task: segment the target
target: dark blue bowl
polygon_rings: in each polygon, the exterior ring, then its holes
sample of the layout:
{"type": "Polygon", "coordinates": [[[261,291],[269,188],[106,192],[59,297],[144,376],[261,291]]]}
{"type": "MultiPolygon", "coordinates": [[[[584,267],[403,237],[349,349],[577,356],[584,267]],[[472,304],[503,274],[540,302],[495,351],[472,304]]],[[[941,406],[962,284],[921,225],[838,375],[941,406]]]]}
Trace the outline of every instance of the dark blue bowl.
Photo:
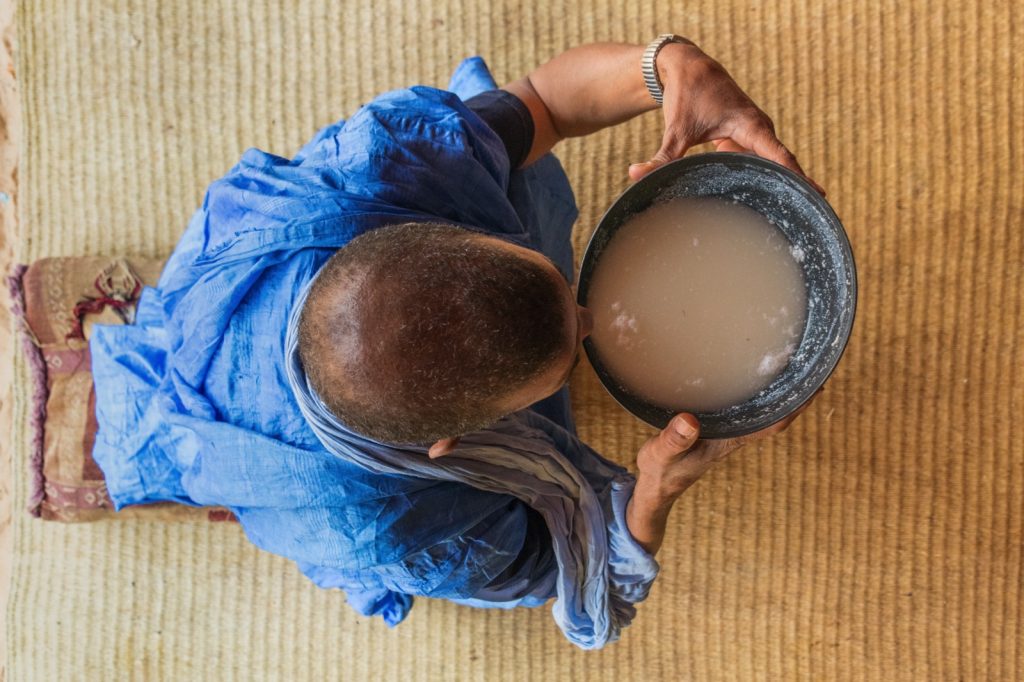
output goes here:
{"type": "MultiPolygon", "coordinates": [[[[694,412],[701,424],[701,438],[730,438],[753,433],[779,421],[795,411],[824,384],[840,360],[852,330],[857,298],[856,272],[851,246],[839,219],[824,198],[800,176],[778,164],[752,155],[733,153],[711,153],[686,157],[662,166],[626,190],[605,213],[592,236],[583,258],[578,285],[578,302],[586,306],[590,281],[603,251],[618,229],[636,214],[661,201],[684,197],[715,197],[744,204],[769,219],[805,255],[801,264],[808,294],[808,316],[802,340],[786,368],[766,388],[740,404],[712,412],[694,412]]],[[[664,428],[677,411],[651,403],[627,390],[610,375],[590,339],[584,341],[584,349],[601,382],[620,405],[640,419],[657,428],[664,428]]]]}

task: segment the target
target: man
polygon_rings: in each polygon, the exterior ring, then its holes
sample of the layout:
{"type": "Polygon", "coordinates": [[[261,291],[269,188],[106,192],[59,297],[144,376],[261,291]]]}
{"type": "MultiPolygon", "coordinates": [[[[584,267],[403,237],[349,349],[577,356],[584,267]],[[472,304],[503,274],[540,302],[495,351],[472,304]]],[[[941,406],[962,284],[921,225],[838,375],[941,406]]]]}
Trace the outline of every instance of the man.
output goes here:
{"type": "Polygon", "coordinates": [[[405,618],[415,593],[477,606],[537,606],[554,597],[553,617],[571,641],[586,649],[617,639],[658,573],[655,560],[672,504],[711,464],[747,440],[701,442],[693,415],[680,415],[637,453],[637,478],[599,456],[576,437],[565,384],[592,321],[573,296],[570,232],[577,213],[567,179],[549,150],[562,138],[588,134],[655,108],[663,95],[667,131],[655,156],[628,169],[633,180],[709,139],[721,150],[750,150],[801,172],[796,160],[774,135],[771,123],[718,64],[685,39],[664,35],[650,46],[594,45],[572,49],[498,91],[479,58],[460,65],[447,92],[421,87],[388,93],[320,132],[291,160],[250,149],[225,177],[213,183],[154,289],[144,291],[134,325],[98,328],[91,339],[99,428],[94,454],[117,507],[160,500],[228,506],[256,545],[294,560],[319,586],[343,588],[355,609],[393,625],[405,618]]]}

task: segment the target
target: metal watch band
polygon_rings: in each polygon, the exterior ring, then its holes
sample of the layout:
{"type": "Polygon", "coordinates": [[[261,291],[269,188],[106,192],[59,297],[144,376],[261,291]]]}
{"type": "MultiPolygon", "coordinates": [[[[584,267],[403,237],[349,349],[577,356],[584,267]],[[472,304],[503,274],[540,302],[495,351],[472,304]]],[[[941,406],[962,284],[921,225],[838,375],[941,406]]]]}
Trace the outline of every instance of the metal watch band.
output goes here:
{"type": "Polygon", "coordinates": [[[664,46],[670,43],[683,43],[689,41],[675,34],[662,34],[649,44],[642,55],[641,63],[642,75],[648,91],[659,106],[663,104],[663,88],[657,72],[656,63],[657,55],[664,46]]]}

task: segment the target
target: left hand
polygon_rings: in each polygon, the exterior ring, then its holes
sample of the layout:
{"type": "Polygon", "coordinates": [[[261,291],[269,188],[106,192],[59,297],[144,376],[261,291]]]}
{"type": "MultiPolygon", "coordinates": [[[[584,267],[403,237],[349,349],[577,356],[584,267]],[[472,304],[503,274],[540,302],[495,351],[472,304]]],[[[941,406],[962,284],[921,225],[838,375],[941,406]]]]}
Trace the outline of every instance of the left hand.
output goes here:
{"type": "Polygon", "coordinates": [[[637,462],[638,471],[654,482],[658,494],[666,498],[678,497],[714,465],[736,450],[749,443],[769,437],[784,431],[812,402],[824,390],[823,386],[787,417],[759,431],[735,438],[706,440],[699,439],[699,425],[693,415],[682,413],[676,416],[662,432],[648,440],[638,453],[637,462]],[[695,432],[687,438],[676,432],[676,424],[683,420],[695,432]]]}
{"type": "Polygon", "coordinates": [[[674,43],[665,46],[658,55],[657,65],[664,92],[663,111],[666,124],[661,146],[649,161],[632,164],[629,168],[630,179],[636,181],[663,164],[681,157],[693,146],[705,142],[713,142],[719,151],[751,152],[780,164],[803,176],[824,196],[824,189],[807,177],[796,158],[776,136],[773,122],[742,90],[723,67],[691,43],[674,43]]]}

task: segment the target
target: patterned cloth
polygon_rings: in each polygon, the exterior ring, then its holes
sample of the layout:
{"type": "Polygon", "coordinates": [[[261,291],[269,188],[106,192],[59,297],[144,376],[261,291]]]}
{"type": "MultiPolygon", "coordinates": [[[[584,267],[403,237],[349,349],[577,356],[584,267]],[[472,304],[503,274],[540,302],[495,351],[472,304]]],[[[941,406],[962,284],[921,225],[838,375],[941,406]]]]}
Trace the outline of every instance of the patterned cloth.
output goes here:
{"type": "MultiPolygon", "coordinates": [[[[88,347],[85,340],[95,324],[122,324],[132,318],[138,290],[145,283],[156,283],[163,260],[98,257],[43,258],[27,266],[19,266],[8,279],[14,315],[22,340],[32,385],[30,417],[33,437],[30,460],[31,484],[27,509],[32,515],[49,521],[82,522],[117,517],[102,474],[91,455],[97,426],[94,414],[95,400],[88,347]]],[[[126,509],[120,516],[168,520],[204,518],[218,522],[234,518],[226,509],[193,507],[158,502],[126,509]]]]}
{"type": "Polygon", "coordinates": [[[481,60],[473,58],[459,67],[447,92],[419,86],[382,95],[347,120],[326,127],[291,160],[251,149],[225,177],[213,183],[155,287],[143,290],[134,325],[95,328],[91,341],[99,427],[94,452],[117,508],[159,499],[231,508],[254,544],[294,560],[319,586],[344,588],[352,605],[363,614],[381,614],[390,626],[403,620],[417,594],[479,606],[536,606],[555,596],[554,618],[569,639],[583,648],[603,647],[629,623],[657,573],[657,563],[629,536],[624,517],[634,480],[625,470],[603,459],[576,438],[566,390],[483,431],[466,435],[457,453],[431,464],[425,445],[391,448],[355,436],[322,417],[287,344],[286,332],[310,281],[334,251],[362,232],[399,221],[441,221],[488,233],[545,253],[571,279],[571,228],[577,214],[571,190],[558,161],[550,155],[523,171],[512,170],[502,140],[460,100],[495,86],[481,60]],[[549,532],[527,532],[538,511],[549,532]]]}

